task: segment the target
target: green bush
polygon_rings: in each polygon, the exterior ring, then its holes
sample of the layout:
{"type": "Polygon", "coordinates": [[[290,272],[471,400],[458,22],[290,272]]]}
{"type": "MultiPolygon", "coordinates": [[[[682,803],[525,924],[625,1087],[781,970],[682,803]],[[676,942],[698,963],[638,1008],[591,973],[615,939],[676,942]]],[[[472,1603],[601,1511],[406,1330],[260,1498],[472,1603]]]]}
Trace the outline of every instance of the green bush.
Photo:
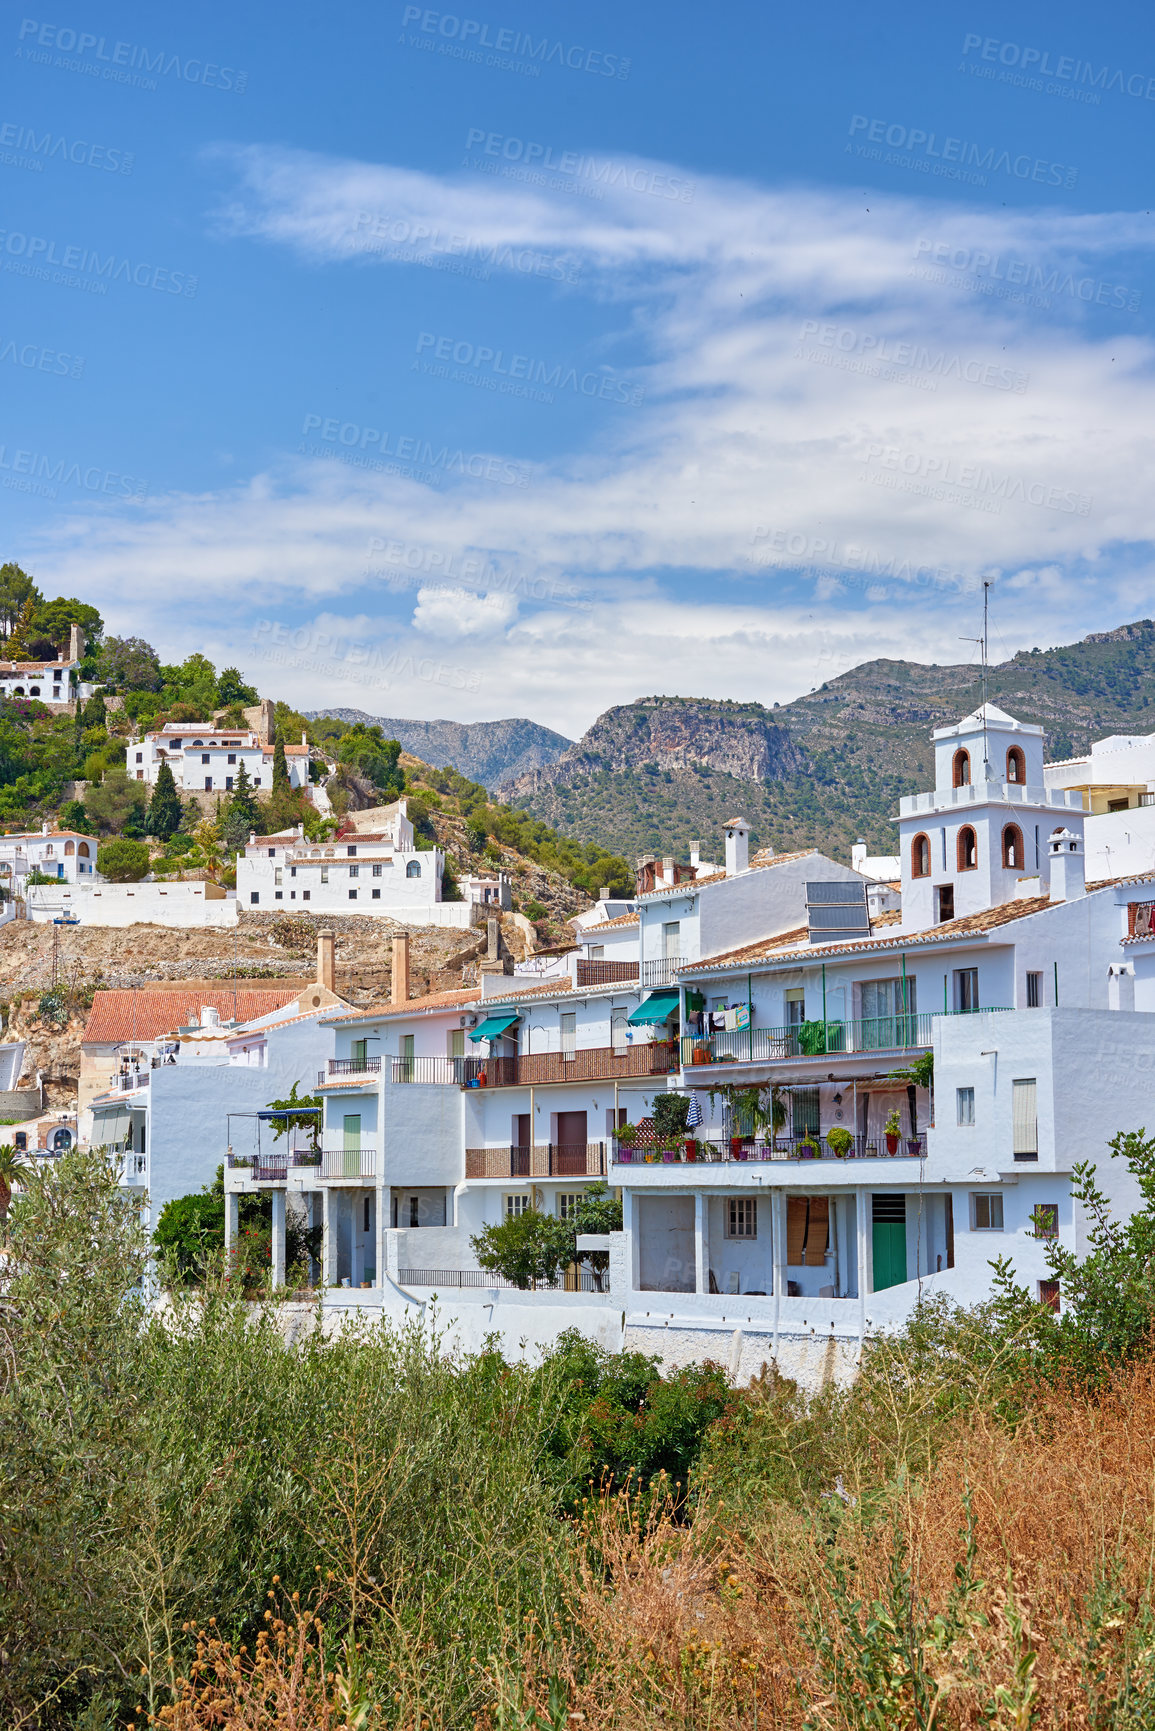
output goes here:
{"type": "Polygon", "coordinates": [[[148,873],[150,861],[149,848],[142,842],[123,838],[106,842],[99,849],[97,859],[97,871],[111,882],[122,883],[140,881],[148,873]]]}

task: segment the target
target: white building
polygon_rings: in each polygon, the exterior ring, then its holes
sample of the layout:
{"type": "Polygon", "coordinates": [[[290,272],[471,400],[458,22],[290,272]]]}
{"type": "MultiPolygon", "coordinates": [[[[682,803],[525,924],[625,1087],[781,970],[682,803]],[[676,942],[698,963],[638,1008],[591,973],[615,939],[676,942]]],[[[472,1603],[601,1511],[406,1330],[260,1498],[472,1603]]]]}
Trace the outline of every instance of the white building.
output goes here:
{"type": "MultiPolygon", "coordinates": [[[[168,723],[161,729],[128,744],[125,769],[129,777],[154,786],[162,764],[168,762],[179,791],[232,792],[242,762],[246,768],[251,785],[258,791],[272,789],[274,746],[254,728],[223,728],[209,723],[190,724],[168,723]]],[[[304,735],[301,744],[284,746],[290,784],[297,788],[309,785],[309,748],[304,735]]]]}
{"type": "Polygon", "coordinates": [[[1093,880],[1155,869],[1155,734],[1143,736],[1116,735],[1092,743],[1088,756],[1049,764],[1043,772],[1047,786],[1080,794],[1084,813],[1084,830],[1088,877],[1093,880]]]}
{"type": "Polygon", "coordinates": [[[95,838],[72,831],[51,830],[46,822],[39,831],[0,834],[0,885],[10,898],[25,896],[28,875],[35,873],[69,884],[81,884],[94,879],[98,844],[95,838]]]}
{"type": "Polygon", "coordinates": [[[85,654],[86,644],[84,632],[74,623],[70,628],[69,649],[56,660],[41,662],[0,660],[0,696],[7,698],[34,698],[50,707],[70,705],[79,697],[84,702],[98,689],[95,685],[79,681],[79,668],[85,654]]]}
{"type": "Polygon", "coordinates": [[[237,898],[241,907],[291,908],[294,903],[316,912],[379,914],[410,924],[430,924],[470,928],[474,906],[468,901],[442,902],[443,853],[438,849],[416,849],[404,798],[384,810],[381,826],[375,831],[350,831],[327,843],[311,842],[304,835],[303,828],[264,837],[252,836],[237,864],[237,898]]]}

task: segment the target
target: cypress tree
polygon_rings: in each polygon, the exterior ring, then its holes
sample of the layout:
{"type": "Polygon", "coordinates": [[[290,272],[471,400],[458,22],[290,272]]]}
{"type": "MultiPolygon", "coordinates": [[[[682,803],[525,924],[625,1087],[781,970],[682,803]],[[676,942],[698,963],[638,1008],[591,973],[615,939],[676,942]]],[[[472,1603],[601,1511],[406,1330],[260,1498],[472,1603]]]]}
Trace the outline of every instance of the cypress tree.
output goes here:
{"type": "Polygon", "coordinates": [[[149,807],[147,824],[148,832],[166,841],[179,829],[182,816],[182,807],[171,768],[165,761],[160,768],[149,807]]]}

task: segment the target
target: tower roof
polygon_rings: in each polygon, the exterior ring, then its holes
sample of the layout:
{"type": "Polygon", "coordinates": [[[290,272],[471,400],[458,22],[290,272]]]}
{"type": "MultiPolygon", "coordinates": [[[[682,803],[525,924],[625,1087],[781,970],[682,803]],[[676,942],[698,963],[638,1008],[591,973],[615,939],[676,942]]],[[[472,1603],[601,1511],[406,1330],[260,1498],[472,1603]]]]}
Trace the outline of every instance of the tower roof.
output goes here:
{"type": "Polygon", "coordinates": [[[984,727],[1043,738],[1044,729],[1037,725],[1024,722],[1010,715],[993,703],[988,702],[954,724],[934,730],[932,738],[938,740],[971,735],[982,731],[984,727]]]}

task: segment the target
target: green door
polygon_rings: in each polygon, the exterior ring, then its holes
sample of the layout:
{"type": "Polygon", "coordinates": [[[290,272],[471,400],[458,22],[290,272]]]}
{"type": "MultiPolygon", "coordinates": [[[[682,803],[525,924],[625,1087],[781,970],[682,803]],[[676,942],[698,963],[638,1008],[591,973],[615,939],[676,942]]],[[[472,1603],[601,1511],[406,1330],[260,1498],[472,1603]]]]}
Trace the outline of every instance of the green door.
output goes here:
{"type": "Polygon", "coordinates": [[[360,1176],[361,1114],[345,1114],[343,1119],[344,1153],[343,1176],[360,1176]]]}
{"type": "Polygon", "coordinates": [[[873,1290],[878,1291],[906,1282],[907,1277],[906,1252],[906,1211],[904,1194],[877,1194],[873,1198],[873,1290]]]}

